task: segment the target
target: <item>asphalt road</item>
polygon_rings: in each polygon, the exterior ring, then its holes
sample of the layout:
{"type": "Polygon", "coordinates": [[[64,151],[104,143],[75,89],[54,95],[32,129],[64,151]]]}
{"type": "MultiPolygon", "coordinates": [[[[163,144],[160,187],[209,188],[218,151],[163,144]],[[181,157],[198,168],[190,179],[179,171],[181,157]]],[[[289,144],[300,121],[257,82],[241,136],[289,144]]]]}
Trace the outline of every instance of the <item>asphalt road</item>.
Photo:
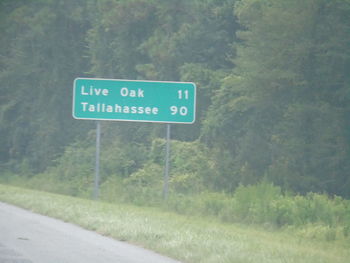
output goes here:
{"type": "Polygon", "coordinates": [[[44,216],[40,215],[6,204],[0,202],[0,263],[107,263],[111,262],[116,263],[173,263],[178,262],[162,256],[150,251],[105,237],[93,232],[85,230],[77,226],[44,216]]]}

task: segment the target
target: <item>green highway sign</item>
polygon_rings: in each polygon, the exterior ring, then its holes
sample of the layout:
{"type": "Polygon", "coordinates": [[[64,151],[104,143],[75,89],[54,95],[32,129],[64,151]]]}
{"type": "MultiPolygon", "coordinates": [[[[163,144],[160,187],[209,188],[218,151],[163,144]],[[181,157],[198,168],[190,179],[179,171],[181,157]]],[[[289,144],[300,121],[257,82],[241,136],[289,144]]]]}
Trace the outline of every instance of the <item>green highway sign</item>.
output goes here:
{"type": "Polygon", "coordinates": [[[135,80],[102,79],[90,78],[78,78],[74,80],[73,97],[73,117],[77,119],[104,120],[127,121],[153,122],[170,123],[180,123],[189,124],[195,122],[196,92],[196,87],[194,83],[186,82],[139,81],[135,80]]]}

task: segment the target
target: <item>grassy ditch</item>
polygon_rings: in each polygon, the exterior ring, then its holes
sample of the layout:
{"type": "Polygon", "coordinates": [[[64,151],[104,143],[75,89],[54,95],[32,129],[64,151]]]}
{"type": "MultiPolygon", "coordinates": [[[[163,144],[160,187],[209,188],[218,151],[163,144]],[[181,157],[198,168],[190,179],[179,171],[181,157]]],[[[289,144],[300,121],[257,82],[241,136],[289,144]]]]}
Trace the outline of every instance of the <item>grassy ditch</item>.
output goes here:
{"type": "Polygon", "coordinates": [[[114,238],[139,245],[185,262],[247,262],[252,263],[257,262],[261,263],[268,262],[306,262],[311,263],[330,262],[335,263],[339,262],[346,263],[350,257],[350,245],[347,240],[330,242],[302,237],[291,231],[266,231],[256,227],[233,224],[226,224],[192,216],[183,216],[153,208],[144,208],[121,204],[112,204],[88,200],[8,186],[0,185],[0,200],[9,203],[43,214],[76,224],[86,228],[114,238]]]}

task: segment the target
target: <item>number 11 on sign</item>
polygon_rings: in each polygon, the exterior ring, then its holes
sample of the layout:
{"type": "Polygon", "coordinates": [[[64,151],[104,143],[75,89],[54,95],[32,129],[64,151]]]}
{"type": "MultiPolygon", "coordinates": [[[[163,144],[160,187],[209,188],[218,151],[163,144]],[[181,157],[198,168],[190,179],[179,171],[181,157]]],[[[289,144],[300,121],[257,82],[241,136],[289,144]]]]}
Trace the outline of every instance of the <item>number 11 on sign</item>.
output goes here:
{"type": "Polygon", "coordinates": [[[187,90],[182,91],[184,90],[178,90],[178,98],[180,99],[184,99],[188,100],[189,96],[189,91],[187,90]]]}

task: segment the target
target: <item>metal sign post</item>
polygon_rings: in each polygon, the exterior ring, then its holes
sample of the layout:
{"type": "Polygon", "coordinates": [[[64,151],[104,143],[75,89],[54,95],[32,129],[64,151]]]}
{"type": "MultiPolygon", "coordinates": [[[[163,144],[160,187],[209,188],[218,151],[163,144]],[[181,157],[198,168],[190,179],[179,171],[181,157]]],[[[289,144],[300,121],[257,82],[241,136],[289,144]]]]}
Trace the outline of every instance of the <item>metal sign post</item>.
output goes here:
{"type": "Polygon", "coordinates": [[[170,150],[170,124],[167,124],[166,135],[166,149],[165,168],[164,176],[163,193],[163,199],[167,201],[169,189],[169,168],[170,150]]]}
{"type": "Polygon", "coordinates": [[[100,162],[100,142],[101,130],[101,126],[100,121],[96,121],[96,149],[95,170],[94,189],[94,199],[97,200],[99,196],[99,186],[100,176],[99,172],[100,162]]]}

